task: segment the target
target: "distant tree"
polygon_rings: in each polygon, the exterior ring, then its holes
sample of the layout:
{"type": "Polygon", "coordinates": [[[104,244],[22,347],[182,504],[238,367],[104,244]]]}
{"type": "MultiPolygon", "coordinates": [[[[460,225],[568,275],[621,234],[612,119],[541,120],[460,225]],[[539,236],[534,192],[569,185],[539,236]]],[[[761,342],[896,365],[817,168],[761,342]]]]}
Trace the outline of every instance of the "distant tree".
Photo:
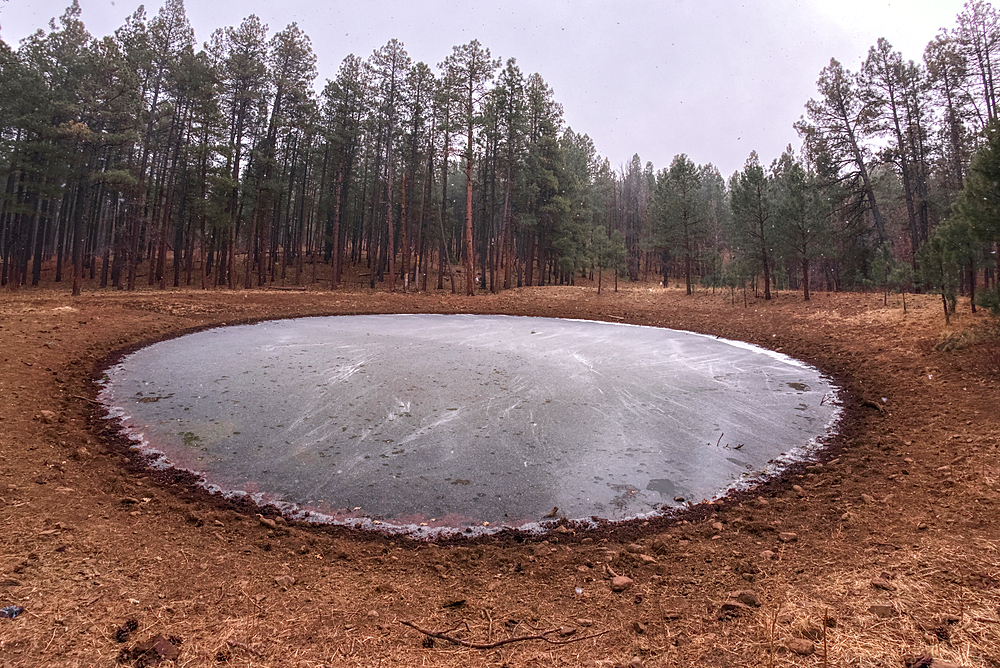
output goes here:
{"type": "MultiPolygon", "coordinates": [[[[995,276],[1000,276],[1000,121],[994,121],[988,125],[985,132],[986,140],[973,159],[966,178],[964,187],[954,205],[953,219],[960,221],[948,236],[959,248],[968,249],[963,252],[965,268],[971,272],[970,281],[974,291],[975,285],[975,268],[983,259],[992,255],[995,261],[995,276]]],[[[1000,286],[994,277],[994,301],[1000,300],[1000,286]]]]}
{"type": "Polygon", "coordinates": [[[687,295],[692,293],[692,277],[693,265],[706,234],[706,224],[708,217],[708,209],[701,186],[701,177],[698,167],[684,153],[674,157],[669,169],[664,169],[657,173],[655,191],[653,195],[654,245],[680,255],[684,258],[683,270],[687,295]]]}
{"type": "Polygon", "coordinates": [[[466,210],[465,233],[466,277],[466,293],[470,296],[474,294],[475,284],[475,258],[473,240],[473,204],[474,144],[476,128],[481,124],[481,109],[486,97],[489,82],[493,79],[495,71],[500,65],[500,59],[492,59],[489,49],[483,47],[476,39],[467,44],[454,47],[453,52],[444,62],[441,67],[449,71],[450,77],[456,88],[456,98],[460,103],[459,109],[466,132],[465,166],[466,170],[466,210]]]}
{"type": "Polygon", "coordinates": [[[775,217],[775,241],[782,255],[800,266],[804,301],[810,300],[810,275],[813,260],[823,255],[829,249],[833,232],[830,222],[830,208],[822,191],[818,186],[816,176],[796,157],[789,146],[772,167],[775,217]]]}
{"type": "Polygon", "coordinates": [[[774,253],[776,240],[775,187],[773,180],[765,172],[754,150],[748,158],[743,170],[734,174],[730,181],[730,200],[732,208],[732,241],[736,252],[751,260],[763,274],[764,298],[770,300],[774,253]]]}

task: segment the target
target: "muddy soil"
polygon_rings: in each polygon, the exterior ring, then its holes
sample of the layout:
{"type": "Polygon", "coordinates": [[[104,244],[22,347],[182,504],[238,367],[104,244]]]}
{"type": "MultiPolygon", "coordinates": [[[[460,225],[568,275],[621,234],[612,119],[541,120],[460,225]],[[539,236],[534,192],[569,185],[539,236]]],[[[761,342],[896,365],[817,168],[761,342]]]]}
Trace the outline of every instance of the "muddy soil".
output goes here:
{"type": "Polygon", "coordinates": [[[988,341],[989,317],[968,312],[967,302],[946,329],[938,300],[928,297],[891,298],[886,306],[880,295],[818,293],[807,303],[798,294],[781,293],[771,302],[642,285],[614,292],[583,285],[521,289],[469,298],[442,292],[398,294],[364,290],[86,292],[76,299],[59,286],[0,293],[0,606],[23,606],[16,619],[0,618],[0,666],[174,665],[179,666],[757,666],[878,666],[929,665],[932,656],[970,667],[1000,668],[1000,344],[988,341]],[[183,474],[149,471],[102,417],[92,380],[122,351],[200,328],[291,316],[399,312],[484,313],[583,318],[678,328],[744,340],[803,359],[837,378],[845,388],[843,429],[818,462],[800,466],[762,487],[673,517],[588,530],[566,525],[541,538],[507,531],[491,537],[433,543],[284,521],[269,508],[241,507],[205,493],[183,474]]]}

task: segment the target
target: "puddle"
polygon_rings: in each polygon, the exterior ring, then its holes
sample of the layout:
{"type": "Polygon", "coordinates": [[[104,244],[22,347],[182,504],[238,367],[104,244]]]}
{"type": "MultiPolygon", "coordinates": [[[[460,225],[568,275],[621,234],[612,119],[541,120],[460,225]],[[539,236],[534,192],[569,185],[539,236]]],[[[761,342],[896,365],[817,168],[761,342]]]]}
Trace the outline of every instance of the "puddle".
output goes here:
{"type": "Polygon", "coordinates": [[[815,369],[785,356],[745,344],[673,330],[596,322],[503,316],[385,315],[293,319],[209,330],[148,346],[109,369],[100,400],[140,447],[160,455],[158,464],[196,472],[210,489],[272,503],[316,520],[431,533],[475,526],[534,528],[557,508],[557,517],[626,520],[689,502],[710,499],[772,473],[808,452],[831,431],[839,415],[834,385],[815,369]]]}

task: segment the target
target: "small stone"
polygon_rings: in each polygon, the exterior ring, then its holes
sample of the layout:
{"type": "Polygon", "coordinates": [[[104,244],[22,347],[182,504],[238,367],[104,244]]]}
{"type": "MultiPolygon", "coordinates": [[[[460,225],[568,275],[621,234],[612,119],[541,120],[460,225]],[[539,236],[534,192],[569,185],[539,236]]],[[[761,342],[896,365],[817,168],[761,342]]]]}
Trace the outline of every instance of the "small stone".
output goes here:
{"type": "Polygon", "coordinates": [[[614,576],[611,583],[611,589],[615,592],[623,592],[633,586],[634,582],[630,577],[620,576],[614,576]]]}
{"type": "Polygon", "coordinates": [[[757,607],[761,607],[761,602],[758,596],[753,591],[747,590],[732,593],[732,598],[748,606],[757,607]]]}
{"type": "Polygon", "coordinates": [[[879,577],[881,578],[875,578],[871,580],[871,585],[876,588],[881,590],[888,591],[895,591],[897,588],[886,579],[879,577]]]}
{"type": "Polygon", "coordinates": [[[635,655],[628,664],[629,668],[642,668],[643,664],[641,658],[635,655]]]}
{"type": "Polygon", "coordinates": [[[789,641],[787,645],[789,650],[795,654],[802,656],[808,656],[814,654],[816,650],[815,644],[811,641],[803,638],[796,638],[789,641]]]}
{"type": "Polygon", "coordinates": [[[716,532],[720,532],[724,530],[724,525],[720,522],[714,522],[711,526],[716,532]]]}
{"type": "Polygon", "coordinates": [[[652,564],[656,564],[656,559],[649,555],[643,554],[638,555],[641,562],[645,565],[652,564]]]}
{"type": "Polygon", "coordinates": [[[275,577],[275,583],[279,586],[286,589],[290,588],[295,585],[297,579],[293,576],[287,574],[275,577]]]}
{"type": "Polygon", "coordinates": [[[719,611],[719,618],[725,618],[734,617],[739,615],[752,613],[753,609],[749,606],[737,600],[728,600],[721,605],[719,611]]]}
{"type": "Polygon", "coordinates": [[[776,553],[770,550],[765,550],[760,553],[760,558],[767,560],[776,560],[777,558],[776,553]]]}
{"type": "Polygon", "coordinates": [[[258,514],[257,517],[260,524],[267,527],[273,529],[277,526],[275,521],[271,519],[263,517],[262,515],[258,514]]]}
{"type": "Polygon", "coordinates": [[[50,410],[39,410],[39,420],[46,424],[52,424],[57,421],[57,417],[56,413],[50,410]]]}
{"type": "Polygon", "coordinates": [[[867,494],[863,494],[862,493],[861,498],[866,504],[873,504],[876,500],[871,496],[867,494]]]}
{"type": "Polygon", "coordinates": [[[880,618],[885,619],[893,618],[898,616],[898,612],[891,606],[887,605],[876,604],[869,607],[868,611],[872,614],[880,618]]]}
{"type": "Polygon", "coordinates": [[[370,610],[366,615],[370,618],[376,618],[380,615],[379,614],[377,610],[370,610]]]}
{"type": "Polygon", "coordinates": [[[559,525],[555,530],[554,528],[554,533],[565,534],[570,534],[575,533],[570,529],[563,525],[559,525]]]}
{"type": "Polygon", "coordinates": [[[798,538],[796,533],[791,532],[779,532],[778,537],[779,541],[783,543],[787,543],[796,542],[798,538]]]}
{"type": "Polygon", "coordinates": [[[795,484],[792,488],[795,493],[799,495],[803,495],[805,490],[799,485],[795,484]]]}
{"type": "Polygon", "coordinates": [[[632,626],[635,632],[639,634],[644,634],[647,630],[647,626],[643,623],[639,621],[634,621],[632,626]]]}
{"type": "Polygon", "coordinates": [[[626,546],[626,551],[630,553],[637,554],[643,552],[643,548],[640,544],[633,543],[626,546]]]}
{"type": "Polygon", "coordinates": [[[574,621],[579,626],[584,628],[588,628],[594,625],[593,620],[585,618],[579,618],[574,621]]]}

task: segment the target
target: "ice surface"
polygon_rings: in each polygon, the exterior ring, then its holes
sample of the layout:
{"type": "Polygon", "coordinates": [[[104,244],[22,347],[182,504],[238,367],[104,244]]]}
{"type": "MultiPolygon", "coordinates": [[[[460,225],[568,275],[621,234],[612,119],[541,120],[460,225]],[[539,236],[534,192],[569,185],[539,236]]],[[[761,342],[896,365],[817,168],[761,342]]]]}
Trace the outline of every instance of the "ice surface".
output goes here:
{"type": "Polygon", "coordinates": [[[666,329],[594,322],[505,316],[375,315],[296,319],[208,330],[148,346],[111,368],[102,401],[143,446],[163,454],[165,463],[200,473],[213,488],[250,493],[259,499],[284,502],[339,520],[354,517],[376,518],[386,525],[522,525],[537,521],[557,506],[559,516],[621,520],[689,501],[711,498],[806,451],[832,429],[838,414],[835,385],[806,364],[746,344],[666,329]]]}

